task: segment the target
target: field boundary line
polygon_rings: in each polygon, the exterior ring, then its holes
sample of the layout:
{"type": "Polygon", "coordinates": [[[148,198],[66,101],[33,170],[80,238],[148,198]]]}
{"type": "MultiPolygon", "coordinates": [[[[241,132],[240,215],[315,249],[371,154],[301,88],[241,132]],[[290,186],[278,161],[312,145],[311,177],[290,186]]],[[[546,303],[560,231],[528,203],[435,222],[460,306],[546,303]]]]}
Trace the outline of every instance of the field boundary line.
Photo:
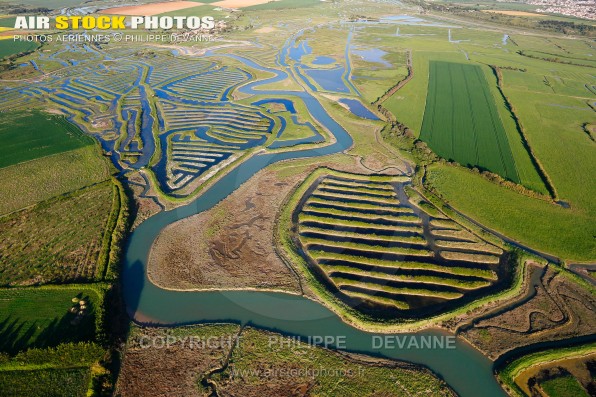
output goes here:
{"type": "Polygon", "coordinates": [[[414,73],[412,63],[412,50],[409,49],[406,51],[407,57],[406,65],[408,70],[406,77],[399,81],[393,86],[391,87],[375,101],[370,104],[374,105],[380,105],[396,93],[400,89],[404,86],[414,77],[414,73]]]}
{"type": "Polygon", "coordinates": [[[550,195],[553,200],[558,200],[558,195],[552,182],[546,171],[535,154],[528,140],[520,120],[516,113],[513,105],[505,94],[503,88],[503,79],[501,69],[497,66],[493,65],[489,65],[497,79],[497,88],[504,100],[507,108],[512,115],[524,147],[528,153],[531,160],[550,195]]]}

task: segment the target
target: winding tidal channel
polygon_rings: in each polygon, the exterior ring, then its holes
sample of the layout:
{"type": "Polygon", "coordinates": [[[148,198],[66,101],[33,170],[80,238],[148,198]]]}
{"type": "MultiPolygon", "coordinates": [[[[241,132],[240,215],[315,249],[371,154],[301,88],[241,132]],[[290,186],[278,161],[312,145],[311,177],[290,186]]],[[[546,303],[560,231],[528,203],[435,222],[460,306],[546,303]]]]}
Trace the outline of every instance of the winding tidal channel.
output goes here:
{"type": "MultiPolygon", "coordinates": [[[[308,92],[255,90],[259,86],[282,80],[288,77],[286,72],[261,66],[248,59],[232,55],[217,55],[232,57],[249,67],[274,74],[272,78],[250,83],[238,89],[243,93],[266,95],[273,99],[283,96],[294,96],[303,100],[312,117],[334,135],[336,141],[332,144],[321,148],[307,149],[281,153],[263,153],[254,155],[220,179],[191,203],[171,211],[160,212],[141,223],[130,236],[126,252],[123,274],[124,295],[129,314],[139,323],[170,326],[211,322],[233,322],[271,330],[305,339],[309,337],[330,336],[345,338],[345,350],[412,362],[424,365],[441,377],[462,397],[484,396],[489,397],[506,395],[493,375],[493,363],[464,341],[456,337],[455,348],[450,349],[416,348],[398,347],[398,343],[377,349],[373,343],[373,336],[386,338],[386,335],[369,333],[356,329],[345,323],[334,313],[319,303],[300,296],[281,293],[246,291],[220,291],[216,292],[176,291],[161,289],[148,279],[146,268],[151,247],[160,232],[168,225],[211,208],[226,197],[257,172],[270,164],[284,160],[327,155],[343,151],[351,147],[352,138],[325,110],[315,97],[308,92]]],[[[417,339],[448,336],[446,332],[434,330],[409,334],[417,339]]]]}

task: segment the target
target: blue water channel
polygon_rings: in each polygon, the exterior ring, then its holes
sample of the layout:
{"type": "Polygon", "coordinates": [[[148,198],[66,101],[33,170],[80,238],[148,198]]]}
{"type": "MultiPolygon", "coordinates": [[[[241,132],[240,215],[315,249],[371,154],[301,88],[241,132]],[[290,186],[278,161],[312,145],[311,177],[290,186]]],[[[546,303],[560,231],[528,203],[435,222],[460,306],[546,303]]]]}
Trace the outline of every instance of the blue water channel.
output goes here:
{"type": "MultiPolygon", "coordinates": [[[[257,90],[258,86],[282,80],[288,77],[285,72],[263,67],[248,59],[233,55],[224,55],[242,61],[246,66],[275,74],[273,78],[252,82],[238,89],[247,94],[263,94],[275,98],[279,96],[294,96],[303,101],[312,117],[334,135],[336,141],[328,146],[282,153],[266,153],[255,155],[236,167],[206,190],[192,202],[175,210],[160,212],[141,223],[131,234],[128,242],[123,270],[124,297],[130,314],[136,321],[151,324],[174,325],[221,321],[246,324],[300,337],[332,335],[345,337],[347,350],[414,362],[425,365],[438,374],[462,397],[492,396],[506,396],[493,376],[491,361],[462,340],[457,339],[456,349],[419,349],[373,348],[371,340],[373,334],[356,329],[346,324],[335,314],[320,304],[304,297],[287,294],[249,291],[221,291],[217,292],[175,291],[162,289],[151,283],[147,276],[147,264],[149,252],[154,241],[165,227],[177,221],[210,209],[230,194],[260,170],[269,165],[282,160],[322,156],[346,150],[352,146],[352,138],[325,110],[315,97],[306,92],[257,90]]],[[[440,336],[445,334],[440,331],[422,331],[417,336],[440,336]]]]}

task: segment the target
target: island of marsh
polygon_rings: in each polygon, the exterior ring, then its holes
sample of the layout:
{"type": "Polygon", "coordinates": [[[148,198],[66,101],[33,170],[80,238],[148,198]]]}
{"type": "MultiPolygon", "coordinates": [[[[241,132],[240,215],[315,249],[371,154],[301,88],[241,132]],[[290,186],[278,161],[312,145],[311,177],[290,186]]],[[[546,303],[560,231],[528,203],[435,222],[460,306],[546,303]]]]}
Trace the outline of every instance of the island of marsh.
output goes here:
{"type": "MultiPolygon", "coordinates": [[[[279,226],[280,244],[287,250],[294,250],[304,256],[303,265],[314,277],[313,289],[320,292],[317,283],[330,292],[333,298],[373,319],[382,319],[389,322],[411,318],[418,319],[454,308],[504,287],[511,281],[509,257],[502,248],[489,243],[452,220],[431,204],[410,186],[410,178],[403,176],[361,175],[321,169],[309,176],[288,201],[295,207],[285,209],[281,219],[292,220],[290,225],[281,222],[279,226]]],[[[290,259],[296,255],[288,252],[290,259]]]]}
{"type": "Polygon", "coordinates": [[[182,327],[174,329],[133,327],[127,343],[127,352],[117,390],[121,396],[152,396],[165,385],[172,395],[184,396],[206,394],[216,391],[222,394],[236,394],[266,396],[288,396],[308,390],[324,394],[334,394],[339,391],[346,396],[376,395],[395,395],[403,392],[420,393],[430,392],[436,396],[452,396],[453,392],[445,383],[425,368],[411,364],[330,351],[321,347],[314,346],[274,333],[247,327],[241,328],[236,325],[217,324],[182,327]],[[145,340],[159,340],[167,337],[178,339],[195,338],[199,343],[211,340],[210,344],[198,349],[183,348],[182,343],[173,343],[164,355],[163,350],[153,346],[145,347],[145,340]],[[338,385],[336,373],[350,373],[338,385]],[[271,345],[271,339],[279,340],[279,345],[271,345]],[[298,376],[285,376],[290,372],[300,373],[298,376]]]}

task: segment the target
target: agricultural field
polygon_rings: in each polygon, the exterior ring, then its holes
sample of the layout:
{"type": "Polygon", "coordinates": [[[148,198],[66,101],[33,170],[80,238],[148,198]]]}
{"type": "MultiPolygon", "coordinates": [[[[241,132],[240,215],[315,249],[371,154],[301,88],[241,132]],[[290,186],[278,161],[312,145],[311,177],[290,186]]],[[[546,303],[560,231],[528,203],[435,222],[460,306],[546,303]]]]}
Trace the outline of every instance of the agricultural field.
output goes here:
{"type": "Polygon", "coordinates": [[[95,338],[98,309],[102,306],[103,294],[101,289],[91,286],[78,285],[65,287],[51,286],[46,287],[28,288],[0,289],[0,332],[3,336],[0,342],[0,351],[13,354],[31,348],[41,348],[54,347],[62,343],[91,341],[95,338]]]}
{"type": "Polygon", "coordinates": [[[301,200],[293,215],[295,245],[305,252],[308,269],[349,305],[380,317],[405,316],[421,317],[457,305],[473,296],[477,297],[505,282],[507,257],[502,249],[483,240],[444,215],[409,186],[407,177],[370,176],[333,172],[318,177],[301,200]]]}
{"type": "Polygon", "coordinates": [[[17,195],[5,195],[0,203],[0,215],[4,215],[55,197],[75,191],[82,188],[106,181],[109,177],[109,165],[101,156],[92,138],[84,134],[75,126],[67,122],[63,117],[35,110],[23,112],[5,112],[0,125],[0,136],[5,145],[1,148],[0,173],[3,190],[21,193],[17,195]]]}
{"type": "Polygon", "coordinates": [[[404,390],[414,394],[430,391],[436,396],[453,396],[452,392],[445,383],[429,371],[416,365],[379,359],[366,360],[356,356],[336,353],[304,343],[299,343],[297,348],[292,348],[289,343],[281,346],[271,346],[269,338],[281,335],[252,328],[241,328],[236,325],[215,324],[211,325],[188,326],[170,329],[133,326],[127,344],[128,349],[124,359],[124,365],[117,389],[118,395],[140,397],[156,395],[156,390],[168,390],[168,396],[207,395],[215,389],[221,395],[290,396],[304,390],[311,390],[318,395],[334,395],[339,392],[346,396],[381,395],[393,395],[404,390]],[[211,339],[212,343],[208,347],[184,348],[179,342],[168,346],[165,356],[162,349],[142,346],[142,339],[169,337],[181,338],[188,337],[200,341],[211,339]],[[340,383],[332,371],[351,372],[353,376],[345,377],[340,383]],[[291,377],[284,375],[284,371],[299,370],[305,374],[291,377]],[[329,370],[330,374],[316,374],[317,368],[329,370]],[[223,365],[223,372],[217,369],[223,365]]]}
{"type": "Polygon", "coordinates": [[[262,170],[250,184],[245,184],[212,209],[172,224],[161,233],[152,248],[147,267],[148,276],[156,284],[164,288],[187,289],[232,289],[253,288],[263,290],[280,290],[296,293],[300,293],[300,286],[293,273],[276,254],[271,242],[276,218],[270,215],[283,201],[286,196],[308,173],[307,169],[282,179],[275,170],[262,170]],[[246,272],[245,263],[260,264],[252,271],[246,272]],[[259,230],[258,234],[251,233],[255,228],[259,230]],[[274,184],[277,189],[269,189],[274,184]]]}
{"type": "Polygon", "coordinates": [[[3,395],[14,397],[35,397],[58,396],[84,397],[87,395],[88,385],[91,379],[90,368],[73,368],[71,369],[52,369],[22,370],[2,371],[0,368],[0,387],[3,395]]]}
{"type": "Polygon", "coordinates": [[[101,388],[95,388],[96,384],[106,381],[99,376],[106,373],[98,366],[93,365],[105,355],[105,350],[97,344],[88,342],[79,342],[61,344],[55,347],[43,348],[32,348],[10,357],[3,354],[0,364],[0,384],[3,396],[37,396],[41,397],[50,396],[82,396],[102,392],[101,388]]]}
{"type": "Polygon", "coordinates": [[[446,39],[447,29],[440,27],[427,27],[399,26],[399,36],[395,36],[397,27],[390,26],[385,28],[377,33],[381,40],[394,41],[398,46],[411,49],[413,76],[409,82],[385,101],[383,105],[401,122],[405,124],[419,136],[421,131],[424,115],[430,74],[429,74],[430,61],[437,61],[461,63],[467,61],[465,55],[455,48],[446,47],[443,43],[446,39]]]}
{"type": "Polygon", "coordinates": [[[110,177],[109,165],[101,156],[92,139],[60,116],[33,111],[18,113],[7,113],[1,124],[0,133],[4,142],[0,174],[4,191],[20,192],[20,194],[5,195],[0,206],[0,249],[3,253],[0,259],[0,285],[9,286],[79,281],[103,280],[106,275],[109,257],[116,243],[111,237],[122,209],[120,203],[123,193],[110,177]]]}
{"type": "MultiPolygon", "coordinates": [[[[589,273],[596,256],[594,150],[596,95],[594,45],[576,25],[573,38],[557,33],[555,22],[568,23],[573,18],[543,17],[550,25],[499,25],[495,22],[525,17],[476,11],[469,21],[461,11],[435,10],[442,2],[278,0],[135,1],[24,0],[24,6],[52,8],[48,15],[148,14],[173,16],[212,15],[219,21],[212,42],[51,42],[19,58],[13,54],[34,49],[0,39],[0,140],[0,177],[3,194],[0,210],[0,395],[95,395],[148,396],[231,395],[276,396],[502,395],[501,382],[510,394],[593,395],[593,345],[571,358],[563,347],[535,362],[531,351],[555,344],[565,346],[594,339],[596,303],[589,273]],[[246,324],[295,335],[312,335],[323,319],[331,325],[361,339],[387,332],[455,336],[457,349],[394,351],[364,347],[361,356],[305,344],[271,347],[271,338],[282,336],[246,324]],[[174,338],[223,338],[225,344],[194,349],[182,344],[146,347],[145,341],[174,338]],[[276,376],[289,370],[317,370],[322,366],[356,374],[347,376],[310,375],[276,376]],[[514,376],[504,366],[529,355],[531,366],[516,366],[514,376]],[[582,279],[569,270],[583,268],[582,279]],[[482,378],[460,373],[462,367],[482,378]],[[385,351],[392,360],[375,357],[385,351]]],[[[536,6],[481,1],[480,10],[532,12],[536,6]]],[[[2,15],[0,25],[10,25],[13,17],[2,15]]],[[[0,10],[13,11],[0,0],[0,10]]]]}
{"type": "Polygon", "coordinates": [[[4,114],[0,123],[0,135],[3,145],[0,149],[0,168],[31,160],[72,150],[93,144],[93,140],[67,121],[62,117],[42,113],[38,111],[24,113],[4,114]]]}
{"type": "Polygon", "coordinates": [[[119,202],[119,192],[109,181],[72,194],[42,202],[34,206],[0,218],[0,250],[7,253],[0,258],[0,285],[19,285],[40,284],[73,281],[103,280],[106,263],[100,258],[110,251],[109,240],[104,240],[104,234],[113,232],[108,226],[108,219],[112,211],[119,212],[119,208],[113,208],[113,202],[119,202]]]}
{"type": "Polygon", "coordinates": [[[429,88],[420,138],[429,144],[436,154],[446,159],[455,161],[466,166],[487,169],[517,183],[521,182],[506,133],[500,118],[483,72],[480,66],[466,64],[431,61],[429,71],[429,88]]]}
{"type": "Polygon", "coordinates": [[[591,261],[596,254],[596,248],[593,241],[594,229],[594,215],[580,208],[573,207],[569,209],[541,200],[534,199],[514,191],[500,187],[473,173],[461,168],[448,166],[432,165],[426,178],[426,183],[438,192],[449,205],[466,215],[471,216],[486,226],[534,249],[571,261],[591,261]],[[553,229],[558,232],[553,234],[553,229]]]}
{"type": "Polygon", "coordinates": [[[103,14],[126,15],[155,15],[195,7],[196,5],[194,1],[176,1],[172,2],[158,2],[151,4],[144,4],[132,6],[125,6],[105,9],[100,12],[103,14]]]}
{"type": "Polygon", "coordinates": [[[34,50],[39,46],[34,42],[14,42],[10,39],[2,40],[0,38],[0,59],[2,59],[22,52],[26,52],[34,50]]]}
{"type": "Polygon", "coordinates": [[[277,1],[259,0],[254,0],[250,1],[251,5],[244,5],[247,3],[242,1],[232,0],[226,0],[231,3],[235,3],[237,6],[241,6],[243,9],[255,11],[270,10],[289,9],[293,9],[306,8],[314,6],[320,4],[320,0],[281,0],[277,1]]]}
{"type": "MultiPolygon", "coordinates": [[[[0,175],[3,194],[0,206],[0,314],[0,332],[3,336],[0,345],[0,394],[13,396],[88,395],[89,390],[99,391],[110,383],[107,370],[98,364],[106,352],[99,343],[105,343],[104,312],[104,293],[109,286],[95,282],[115,279],[118,265],[120,245],[125,234],[127,207],[126,193],[116,178],[112,178],[113,168],[103,156],[96,140],[73,123],[69,112],[22,105],[20,94],[11,90],[14,86],[8,81],[0,94],[3,105],[0,135],[4,144],[0,156],[0,175]],[[89,283],[84,285],[68,284],[81,281],[89,283]]],[[[85,57],[82,53],[65,60],[50,54],[46,64],[29,58],[26,65],[6,72],[10,76],[19,76],[20,69],[29,69],[23,75],[40,75],[40,65],[54,71],[62,63],[72,64],[85,57]]],[[[36,95],[42,95],[35,85],[30,85],[36,95]]],[[[39,53],[27,56],[35,58],[39,53]]]]}
{"type": "Polygon", "coordinates": [[[568,396],[589,397],[589,396],[586,390],[573,376],[567,375],[560,375],[547,380],[545,380],[539,383],[539,387],[543,390],[546,395],[551,396],[568,396]]]}

